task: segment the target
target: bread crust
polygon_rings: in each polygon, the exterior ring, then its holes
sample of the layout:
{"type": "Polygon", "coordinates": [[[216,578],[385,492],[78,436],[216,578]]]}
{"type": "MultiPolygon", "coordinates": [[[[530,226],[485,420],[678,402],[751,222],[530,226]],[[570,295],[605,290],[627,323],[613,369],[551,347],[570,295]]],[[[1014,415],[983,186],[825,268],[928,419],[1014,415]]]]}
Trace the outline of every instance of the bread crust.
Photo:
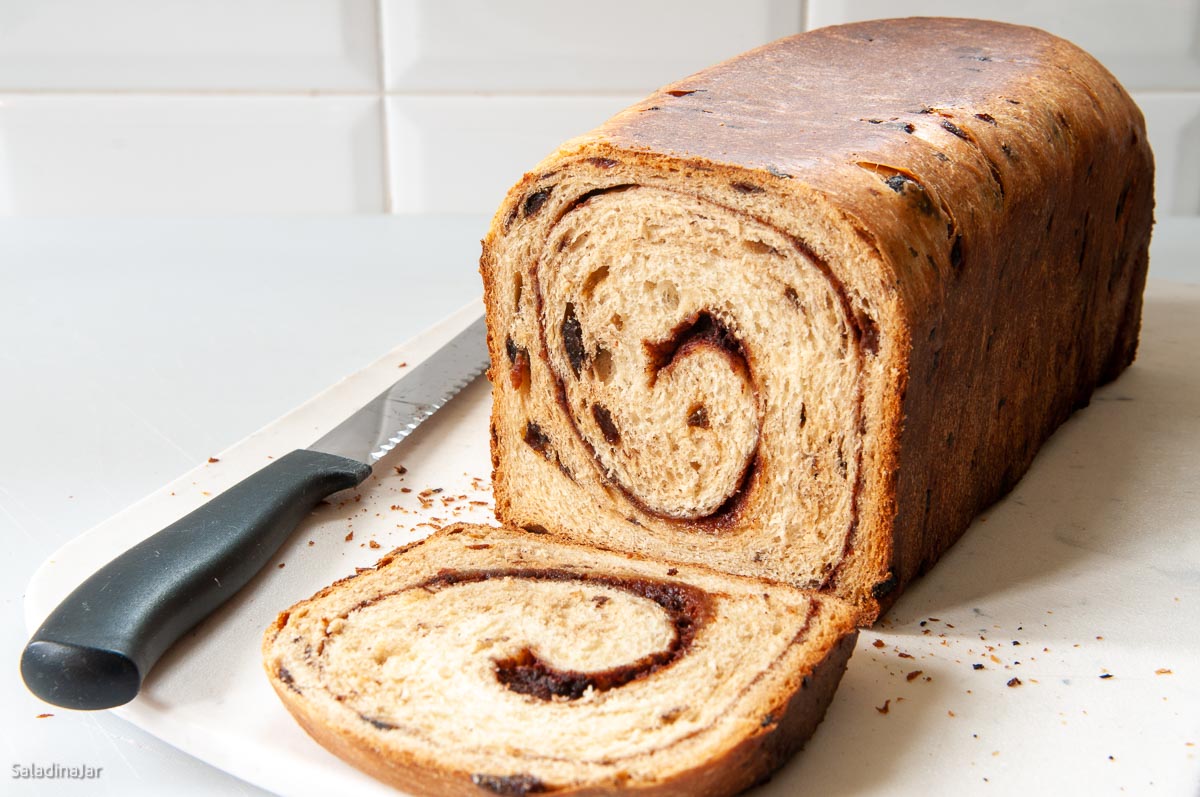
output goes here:
{"type": "MultiPolygon", "coordinates": [[[[662,779],[618,778],[603,783],[547,784],[556,795],[605,795],[619,793],[658,795],[729,795],[765,780],[805,743],[819,724],[839,682],[857,638],[850,610],[833,599],[814,596],[808,621],[788,656],[793,665],[775,675],[784,676],[764,706],[764,720],[747,733],[730,735],[721,752],[662,779]]],[[[485,789],[472,780],[472,774],[440,760],[429,760],[383,744],[376,728],[354,719],[353,712],[324,712],[310,694],[301,690],[293,673],[280,671],[281,652],[288,643],[280,639],[293,617],[310,611],[318,612],[321,599],[346,591],[362,576],[384,586],[381,569],[393,564],[406,569],[411,563],[404,557],[427,542],[423,541],[389,553],[374,567],[338,582],[281,613],[263,636],[263,657],[265,674],[281,701],[302,728],[321,745],[355,767],[399,789],[416,794],[477,796],[488,792],[521,794],[519,787],[510,792],[485,789]]],[[[522,545],[554,549],[553,560],[590,562],[596,551],[550,535],[538,535],[456,523],[428,538],[438,561],[453,557],[454,538],[460,534],[462,544],[522,545]]],[[[730,585],[743,580],[691,567],[680,578],[710,577],[724,579],[730,585]]],[[[617,555],[621,560],[643,568],[637,556],[617,555]]]]}
{"type": "MultiPolygon", "coordinates": [[[[511,398],[501,366],[512,312],[502,306],[503,284],[555,219],[579,200],[565,187],[572,178],[591,185],[648,184],[653,180],[754,217],[801,240],[841,284],[854,317],[878,336],[876,353],[864,359],[862,466],[853,531],[835,573],[821,586],[857,605],[861,622],[870,623],[959,537],[977,513],[1013,487],[1045,439],[1104,382],[1115,378],[1135,357],[1153,207],[1153,164],[1140,112],[1118,82],[1093,58],[1072,44],[1036,29],[975,20],[907,18],[839,26],[780,40],[665,87],[590,133],[566,143],[514,186],[492,222],[481,256],[495,388],[492,453],[498,517],[509,524],[535,524],[585,540],[593,533],[541,515],[526,496],[530,477],[503,422],[511,398]],[[538,214],[521,214],[529,198],[537,198],[538,214]]],[[[575,500],[581,509],[603,498],[584,491],[575,500]]],[[[589,513],[582,525],[604,522],[589,513]]],[[[736,572],[756,574],[751,562],[736,572]]]]}

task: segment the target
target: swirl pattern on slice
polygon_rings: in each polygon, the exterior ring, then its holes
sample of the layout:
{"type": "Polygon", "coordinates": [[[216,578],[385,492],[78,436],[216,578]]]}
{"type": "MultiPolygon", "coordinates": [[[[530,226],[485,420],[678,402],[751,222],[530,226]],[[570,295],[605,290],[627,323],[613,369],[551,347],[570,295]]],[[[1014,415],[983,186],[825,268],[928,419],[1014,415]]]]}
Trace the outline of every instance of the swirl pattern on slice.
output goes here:
{"type": "MultiPolygon", "coordinates": [[[[852,309],[845,289],[805,244],[755,216],[705,197],[622,180],[619,163],[601,165],[582,164],[564,175],[551,175],[552,195],[532,215],[540,225],[528,252],[503,259],[514,276],[495,281],[494,327],[503,331],[510,379],[498,381],[495,420],[500,471],[532,472],[562,485],[516,495],[504,489],[499,509],[504,520],[572,529],[571,515],[585,502],[562,495],[583,489],[608,516],[601,522],[586,518],[590,541],[747,573],[747,557],[773,577],[806,587],[827,583],[854,535],[862,467],[863,362],[874,353],[869,321],[852,309]]],[[[746,189],[728,186],[729,194],[740,196],[746,189]]]]}
{"type": "MultiPolygon", "coordinates": [[[[667,780],[749,739],[774,734],[801,683],[853,627],[846,608],[797,591],[558,543],[539,535],[476,527],[454,527],[382,561],[378,568],[340,583],[285,613],[264,641],[266,667],[282,699],[312,733],[314,713],[343,737],[363,737],[382,759],[453,763],[461,780],[526,779],[548,791],[588,783],[667,780]]],[[[815,693],[804,701],[827,699],[815,693]]]]}

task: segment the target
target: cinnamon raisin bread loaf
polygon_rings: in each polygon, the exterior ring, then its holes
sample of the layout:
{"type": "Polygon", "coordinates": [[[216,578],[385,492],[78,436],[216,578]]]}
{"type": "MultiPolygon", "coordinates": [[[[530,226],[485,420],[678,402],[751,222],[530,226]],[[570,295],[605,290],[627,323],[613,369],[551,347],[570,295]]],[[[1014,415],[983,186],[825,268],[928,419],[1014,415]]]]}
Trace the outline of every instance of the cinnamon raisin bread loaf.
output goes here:
{"type": "Polygon", "coordinates": [[[510,191],[485,238],[482,260],[492,361],[494,482],[500,520],[667,562],[692,563],[843,595],[868,622],[957,538],[979,510],[1012,487],[1051,432],[1135,357],[1152,215],[1153,165],[1140,112],[1111,74],[1077,46],[1035,29],[974,20],[905,18],[826,28],[769,44],[666,87],[549,156],[510,191]]]}
{"type": "Polygon", "coordinates": [[[857,638],[851,608],[834,598],[732,576],[564,543],[545,535],[459,524],[387,556],[375,568],[341,581],[283,613],[264,636],[264,662],[271,684],[299,723],[319,742],[349,762],[406,791],[428,795],[529,794],[600,794],[624,787],[645,795],[730,795],[766,777],[803,744],[821,720],[857,638]]]}

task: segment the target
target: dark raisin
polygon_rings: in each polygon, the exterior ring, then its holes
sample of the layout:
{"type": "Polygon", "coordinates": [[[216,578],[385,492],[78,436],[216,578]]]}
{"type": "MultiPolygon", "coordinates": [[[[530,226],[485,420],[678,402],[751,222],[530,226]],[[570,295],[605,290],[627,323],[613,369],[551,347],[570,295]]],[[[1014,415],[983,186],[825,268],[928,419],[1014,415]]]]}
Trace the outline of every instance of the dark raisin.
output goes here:
{"type": "Polygon", "coordinates": [[[523,207],[523,215],[528,218],[538,213],[550,195],[553,187],[549,187],[530,194],[525,200],[523,207]]]}
{"type": "Polygon", "coordinates": [[[519,350],[518,348],[510,336],[506,338],[505,345],[506,353],[510,364],[515,362],[519,350]]]}
{"type": "Polygon", "coordinates": [[[359,716],[363,721],[381,730],[391,730],[396,728],[397,726],[387,722],[364,715],[360,713],[359,716]]]}
{"type": "Polygon", "coordinates": [[[873,318],[869,315],[863,314],[858,318],[860,334],[859,338],[861,347],[864,353],[869,355],[873,355],[877,353],[879,340],[878,327],[873,318]]]}
{"type": "Polygon", "coordinates": [[[802,402],[800,409],[799,418],[799,422],[801,429],[806,425],[807,419],[806,405],[802,402]]]}
{"type": "Polygon", "coordinates": [[[762,718],[760,722],[760,727],[768,727],[776,723],[776,717],[771,713],[766,713],[762,718]]]}
{"type": "Polygon", "coordinates": [[[957,137],[965,141],[970,141],[970,139],[966,132],[960,128],[948,119],[942,119],[940,123],[943,128],[944,129],[957,137]]]}
{"type": "Polygon", "coordinates": [[[531,421],[527,423],[524,435],[524,442],[539,453],[545,455],[550,443],[549,439],[540,428],[537,423],[531,421]]]}
{"type": "Polygon", "coordinates": [[[736,181],[730,184],[733,189],[744,194],[755,194],[762,193],[766,190],[761,187],[748,182],[736,181]]]}
{"type": "Polygon", "coordinates": [[[528,774],[494,775],[476,773],[471,776],[472,783],[481,788],[506,797],[523,797],[528,794],[543,793],[549,790],[540,779],[528,774]]]}
{"type": "Polygon", "coordinates": [[[289,670],[284,667],[280,666],[277,671],[278,678],[291,690],[299,694],[301,693],[300,689],[295,685],[294,679],[289,670]]]}
{"type": "Polygon", "coordinates": [[[980,663],[976,663],[972,665],[974,670],[981,670],[986,666],[980,663]]]}
{"type": "Polygon", "coordinates": [[[604,437],[605,441],[611,445],[617,445],[620,441],[620,437],[619,432],[612,419],[611,412],[601,404],[593,403],[592,408],[593,417],[604,437]]]}
{"type": "Polygon", "coordinates": [[[515,358],[510,369],[510,385],[515,390],[520,390],[530,382],[530,363],[527,350],[517,347],[515,354],[515,358]]]}
{"type": "Polygon", "coordinates": [[[979,119],[992,125],[996,125],[997,123],[995,119],[990,114],[984,113],[978,113],[974,114],[975,118],[979,119]]]}
{"type": "Polygon", "coordinates": [[[578,378],[586,357],[583,341],[581,325],[576,316],[573,303],[568,303],[564,315],[560,329],[569,362],[574,375],[578,378]]]}
{"type": "Polygon", "coordinates": [[[705,406],[701,404],[696,404],[689,411],[687,419],[687,423],[688,427],[704,428],[706,429],[710,427],[709,417],[705,406]]]}
{"type": "Polygon", "coordinates": [[[962,268],[964,261],[964,257],[962,249],[962,234],[955,237],[950,254],[950,260],[952,267],[958,270],[962,268]]]}
{"type": "Polygon", "coordinates": [[[898,193],[904,192],[905,184],[911,180],[905,175],[898,173],[886,179],[885,182],[892,190],[898,193]]]}
{"type": "Polygon", "coordinates": [[[882,598],[894,591],[898,584],[898,580],[894,573],[889,573],[888,577],[884,580],[875,584],[872,588],[872,595],[877,600],[882,598]]]}
{"type": "Polygon", "coordinates": [[[523,524],[522,528],[529,533],[541,535],[548,534],[548,530],[543,526],[539,524],[531,524],[523,524]]]}
{"type": "Polygon", "coordinates": [[[905,123],[901,128],[905,133],[910,134],[914,133],[916,128],[913,124],[909,123],[905,123]]]}
{"type": "Polygon", "coordinates": [[[619,164],[619,162],[613,159],[602,157],[594,157],[587,159],[587,162],[598,168],[605,169],[609,169],[619,164]]]}

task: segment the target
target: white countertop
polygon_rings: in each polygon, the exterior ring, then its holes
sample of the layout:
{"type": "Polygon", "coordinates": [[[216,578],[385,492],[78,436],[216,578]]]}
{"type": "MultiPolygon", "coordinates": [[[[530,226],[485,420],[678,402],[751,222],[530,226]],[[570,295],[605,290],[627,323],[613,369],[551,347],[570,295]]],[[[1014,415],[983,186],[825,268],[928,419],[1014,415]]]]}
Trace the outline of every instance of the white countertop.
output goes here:
{"type": "MultiPolygon", "coordinates": [[[[46,706],[24,690],[15,666],[27,634],[21,618],[22,591],[32,571],[57,547],[272,420],[472,299],[481,291],[475,263],[487,219],[480,216],[249,220],[122,220],[12,219],[0,221],[0,367],[0,533],[10,545],[1,567],[5,619],[0,635],[10,668],[0,687],[6,718],[0,729],[9,765],[52,764],[102,766],[104,774],[86,785],[87,794],[215,793],[262,794],[260,790],[193,759],[106,712],[78,713],[46,706]]],[[[1151,278],[1200,282],[1200,219],[1162,221],[1156,231],[1151,278]]],[[[14,781],[14,793],[78,793],[79,783],[14,781]]]]}

